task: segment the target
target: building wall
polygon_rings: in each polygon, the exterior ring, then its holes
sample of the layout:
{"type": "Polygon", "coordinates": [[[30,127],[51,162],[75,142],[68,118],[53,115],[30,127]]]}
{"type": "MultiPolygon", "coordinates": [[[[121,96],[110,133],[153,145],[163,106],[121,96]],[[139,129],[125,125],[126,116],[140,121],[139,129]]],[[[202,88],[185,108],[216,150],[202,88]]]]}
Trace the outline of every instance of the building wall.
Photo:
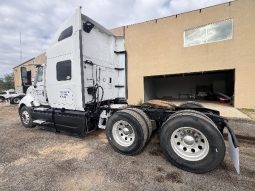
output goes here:
{"type": "Polygon", "coordinates": [[[33,79],[34,78],[36,74],[36,69],[35,65],[44,64],[46,63],[47,58],[45,53],[43,53],[38,56],[27,61],[19,65],[14,68],[13,67],[14,78],[15,88],[18,92],[19,91],[23,88],[21,88],[22,84],[21,75],[21,67],[26,67],[27,71],[31,71],[31,75],[33,79]]]}
{"type": "Polygon", "coordinates": [[[255,76],[255,45],[254,47],[255,37],[254,33],[255,29],[255,0],[239,0],[232,2],[215,6],[178,15],[150,21],[143,23],[126,26],[124,34],[125,34],[126,49],[128,53],[128,103],[135,104],[144,99],[144,76],[187,73],[192,72],[196,72],[231,69],[235,69],[235,107],[242,108],[251,108],[255,106],[255,88],[254,84],[255,76]],[[183,43],[183,34],[184,30],[197,27],[223,20],[233,18],[234,26],[233,39],[219,42],[184,48],[183,43]]]}

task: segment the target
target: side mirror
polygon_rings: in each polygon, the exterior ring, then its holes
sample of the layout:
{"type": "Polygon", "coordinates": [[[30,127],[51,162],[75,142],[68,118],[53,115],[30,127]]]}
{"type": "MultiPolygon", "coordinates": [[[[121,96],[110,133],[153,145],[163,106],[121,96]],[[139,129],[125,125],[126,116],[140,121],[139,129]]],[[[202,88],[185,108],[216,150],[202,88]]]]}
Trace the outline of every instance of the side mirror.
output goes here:
{"type": "Polygon", "coordinates": [[[34,77],[33,79],[32,77],[31,82],[35,89],[37,87],[36,84],[34,77]]]}

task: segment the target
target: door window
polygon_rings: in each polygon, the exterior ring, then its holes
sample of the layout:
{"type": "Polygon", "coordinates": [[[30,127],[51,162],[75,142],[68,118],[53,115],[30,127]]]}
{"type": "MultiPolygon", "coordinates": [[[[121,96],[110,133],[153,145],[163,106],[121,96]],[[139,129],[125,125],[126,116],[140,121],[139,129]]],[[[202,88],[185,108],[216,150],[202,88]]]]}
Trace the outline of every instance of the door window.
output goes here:
{"type": "Polygon", "coordinates": [[[36,82],[42,82],[43,80],[43,68],[44,67],[41,66],[37,67],[37,75],[36,82]]]}
{"type": "Polygon", "coordinates": [[[67,28],[63,31],[62,32],[59,37],[58,40],[59,41],[61,41],[71,36],[72,36],[73,31],[73,27],[71,26],[67,28]]]}

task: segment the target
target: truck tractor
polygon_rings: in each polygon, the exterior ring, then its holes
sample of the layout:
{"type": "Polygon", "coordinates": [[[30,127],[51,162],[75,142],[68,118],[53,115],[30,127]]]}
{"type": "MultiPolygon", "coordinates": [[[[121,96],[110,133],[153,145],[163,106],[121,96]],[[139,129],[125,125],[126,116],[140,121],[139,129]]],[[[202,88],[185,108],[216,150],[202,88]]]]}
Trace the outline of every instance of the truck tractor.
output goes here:
{"type": "Polygon", "coordinates": [[[230,154],[239,173],[239,153],[237,140],[233,131],[229,126],[226,119],[220,116],[220,112],[202,106],[198,104],[187,103],[180,106],[174,106],[167,108],[159,107],[152,104],[134,105],[128,105],[127,100],[128,90],[127,77],[127,54],[124,38],[115,36],[108,30],[96,22],[81,13],[81,8],[78,8],[75,13],[60,27],[56,34],[56,38],[47,51],[47,63],[37,67],[37,74],[33,85],[28,88],[26,95],[19,103],[19,113],[22,124],[27,128],[32,128],[36,126],[48,126],[54,128],[57,132],[66,131],[84,136],[98,129],[105,129],[108,142],[115,151],[124,155],[137,155],[144,149],[153,132],[157,130],[160,136],[160,145],[165,156],[172,164],[184,170],[195,173],[205,173],[217,168],[224,159],[226,149],[223,136],[223,130],[228,131],[230,154]]]}

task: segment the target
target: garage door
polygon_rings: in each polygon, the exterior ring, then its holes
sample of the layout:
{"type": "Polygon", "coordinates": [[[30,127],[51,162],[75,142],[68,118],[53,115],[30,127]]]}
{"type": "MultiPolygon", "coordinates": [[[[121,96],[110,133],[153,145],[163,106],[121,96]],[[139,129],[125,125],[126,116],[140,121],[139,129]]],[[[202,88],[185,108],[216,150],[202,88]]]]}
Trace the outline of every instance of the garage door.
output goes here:
{"type": "Polygon", "coordinates": [[[234,70],[225,70],[221,71],[212,71],[192,73],[174,74],[175,75],[150,76],[144,77],[144,100],[147,101],[153,99],[178,100],[198,100],[219,101],[220,96],[221,97],[229,98],[233,99],[234,94],[235,72],[234,70]]]}

